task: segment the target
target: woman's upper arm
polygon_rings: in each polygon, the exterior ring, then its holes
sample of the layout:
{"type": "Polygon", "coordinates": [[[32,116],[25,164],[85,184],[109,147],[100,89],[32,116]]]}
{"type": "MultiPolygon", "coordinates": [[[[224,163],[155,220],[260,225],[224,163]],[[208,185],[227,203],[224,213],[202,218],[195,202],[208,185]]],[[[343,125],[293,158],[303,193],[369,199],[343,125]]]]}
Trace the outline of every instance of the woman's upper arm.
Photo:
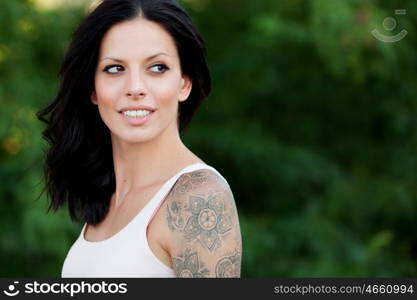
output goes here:
{"type": "Polygon", "coordinates": [[[177,277],[240,277],[242,245],[238,215],[233,195],[228,185],[221,177],[211,170],[199,170],[182,175],[174,186],[167,200],[166,218],[166,224],[172,234],[169,244],[169,250],[177,277]]]}

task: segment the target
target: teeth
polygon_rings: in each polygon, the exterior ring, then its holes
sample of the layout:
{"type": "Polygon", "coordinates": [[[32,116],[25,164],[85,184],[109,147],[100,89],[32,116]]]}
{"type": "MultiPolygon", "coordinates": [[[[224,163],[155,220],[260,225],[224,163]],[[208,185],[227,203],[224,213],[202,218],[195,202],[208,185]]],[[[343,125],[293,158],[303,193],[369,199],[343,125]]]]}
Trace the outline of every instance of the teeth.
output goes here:
{"type": "Polygon", "coordinates": [[[133,111],[131,110],[127,110],[129,111],[124,111],[123,114],[131,117],[142,117],[147,115],[150,114],[150,111],[146,110],[137,110],[133,111]]]}

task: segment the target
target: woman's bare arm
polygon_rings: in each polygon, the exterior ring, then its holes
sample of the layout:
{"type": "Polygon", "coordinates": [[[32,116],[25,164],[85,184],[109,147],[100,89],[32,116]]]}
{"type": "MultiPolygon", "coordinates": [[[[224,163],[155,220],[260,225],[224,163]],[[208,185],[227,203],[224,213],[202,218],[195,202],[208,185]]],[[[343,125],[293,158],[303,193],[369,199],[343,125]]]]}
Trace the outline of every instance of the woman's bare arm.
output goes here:
{"type": "Polygon", "coordinates": [[[199,170],[182,175],[174,186],[167,200],[166,220],[171,236],[169,250],[177,277],[240,277],[242,249],[242,245],[238,214],[232,193],[228,185],[214,172],[210,170],[199,170]]]}

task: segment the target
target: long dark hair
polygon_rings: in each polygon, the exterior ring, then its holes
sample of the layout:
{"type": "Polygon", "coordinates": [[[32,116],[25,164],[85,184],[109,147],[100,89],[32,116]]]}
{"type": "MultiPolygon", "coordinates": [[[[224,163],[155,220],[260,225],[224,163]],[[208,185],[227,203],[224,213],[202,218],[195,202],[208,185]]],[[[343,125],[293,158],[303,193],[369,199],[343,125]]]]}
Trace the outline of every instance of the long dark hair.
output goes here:
{"type": "Polygon", "coordinates": [[[182,73],[190,77],[192,81],[192,89],[188,99],[179,103],[178,127],[180,132],[185,129],[202,100],[209,95],[211,87],[210,75],[206,62],[206,48],[203,40],[186,11],[174,0],[104,0],[85,17],[73,34],[71,43],[63,61],[59,74],[61,81],[59,89],[52,103],[37,113],[37,117],[47,125],[42,135],[50,145],[46,155],[45,174],[46,188],[51,200],[48,210],[57,210],[66,203],[72,220],[81,220],[93,225],[98,224],[107,214],[111,196],[115,189],[115,178],[109,129],[104,124],[96,107],[91,104],[90,97],[94,87],[94,76],[101,42],[104,35],[114,24],[140,17],[159,23],[173,37],[178,51],[182,73]]]}

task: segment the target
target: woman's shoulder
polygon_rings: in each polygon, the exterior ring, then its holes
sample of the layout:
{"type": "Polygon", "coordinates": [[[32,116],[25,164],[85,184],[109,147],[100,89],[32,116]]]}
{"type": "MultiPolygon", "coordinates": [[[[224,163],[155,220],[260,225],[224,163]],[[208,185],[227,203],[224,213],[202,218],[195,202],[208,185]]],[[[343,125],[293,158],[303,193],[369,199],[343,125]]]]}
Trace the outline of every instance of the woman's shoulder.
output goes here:
{"type": "Polygon", "coordinates": [[[212,232],[216,232],[219,238],[224,234],[239,228],[238,223],[238,215],[234,197],[229,185],[222,175],[212,168],[203,168],[185,173],[180,176],[166,199],[166,221],[169,228],[174,232],[181,232],[189,237],[189,234],[193,235],[197,232],[203,233],[212,232]]]}
{"type": "Polygon", "coordinates": [[[184,168],[181,170],[181,174],[177,180],[175,184],[180,185],[185,182],[191,182],[195,185],[202,184],[206,186],[210,184],[215,185],[220,185],[225,184],[225,187],[229,188],[227,181],[217,169],[213,166],[207,163],[193,153],[191,151],[184,168]]]}
{"type": "Polygon", "coordinates": [[[190,196],[194,194],[207,194],[205,193],[213,194],[224,193],[228,195],[233,198],[233,196],[229,185],[226,179],[221,175],[219,171],[212,167],[207,165],[207,166],[191,171],[186,172],[182,174],[174,185],[172,191],[171,195],[177,197],[185,196],[190,196]]]}
{"type": "Polygon", "coordinates": [[[170,234],[168,249],[173,261],[174,269],[178,277],[183,277],[184,268],[189,265],[189,260],[201,262],[205,267],[195,266],[193,277],[238,277],[240,273],[241,249],[241,239],[239,222],[235,202],[230,187],[222,175],[212,168],[203,168],[184,173],[180,176],[170,193],[166,203],[166,217],[165,221],[170,234]],[[223,265],[226,260],[230,266],[226,272],[223,265]]]}

